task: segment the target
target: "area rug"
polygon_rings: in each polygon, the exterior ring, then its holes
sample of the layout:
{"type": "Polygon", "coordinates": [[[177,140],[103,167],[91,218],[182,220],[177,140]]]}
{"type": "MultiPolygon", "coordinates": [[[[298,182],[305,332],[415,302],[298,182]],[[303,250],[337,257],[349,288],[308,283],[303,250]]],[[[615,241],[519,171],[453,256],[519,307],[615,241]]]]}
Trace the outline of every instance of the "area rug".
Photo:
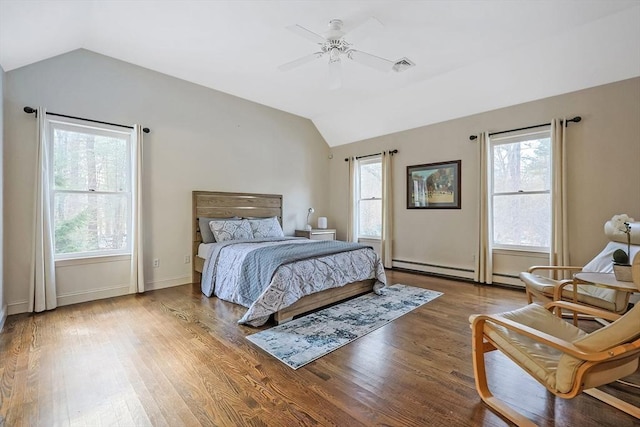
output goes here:
{"type": "Polygon", "coordinates": [[[292,368],[297,369],[381,327],[405,314],[442,295],[442,293],[426,289],[399,284],[383,288],[384,296],[370,293],[278,326],[247,336],[247,339],[292,368]]]}

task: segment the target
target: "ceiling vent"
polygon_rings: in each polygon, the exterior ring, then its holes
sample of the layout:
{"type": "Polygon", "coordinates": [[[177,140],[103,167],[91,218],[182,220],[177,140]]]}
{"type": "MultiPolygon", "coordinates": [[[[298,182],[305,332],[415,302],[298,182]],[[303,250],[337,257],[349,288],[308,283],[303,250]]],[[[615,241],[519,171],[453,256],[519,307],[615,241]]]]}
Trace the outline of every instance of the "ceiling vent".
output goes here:
{"type": "Polygon", "coordinates": [[[408,58],[404,57],[399,60],[393,65],[392,69],[397,72],[401,72],[406,70],[407,69],[412,67],[416,65],[410,60],[408,58]]]}

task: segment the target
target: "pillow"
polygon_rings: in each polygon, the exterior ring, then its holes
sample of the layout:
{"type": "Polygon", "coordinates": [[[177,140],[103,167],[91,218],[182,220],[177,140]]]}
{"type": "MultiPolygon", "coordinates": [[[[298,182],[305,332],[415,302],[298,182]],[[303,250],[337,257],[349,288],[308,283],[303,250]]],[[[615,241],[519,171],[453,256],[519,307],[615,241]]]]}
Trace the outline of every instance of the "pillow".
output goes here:
{"type": "Polygon", "coordinates": [[[281,237],[285,236],[277,218],[278,217],[269,217],[271,218],[253,219],[249,219],[248,222],[250,223],[251,229],[253,233],[254,238],[281,237]]]}
{"type": "Polygon", "coordinates": [[[254,238],[251,228],[247,220],[242,219],[240,220],[214,220],[209,222],[209,226],[214,236],[216,242],[222,242],[231,240],[252,239],[254,238]]]}
{"type": "Polygon", "coordinates": [[[640,222],[635,222],[631,218],[629,223],[630,227],[630,233],[629,237],[625,232],[618,230],[614,221],[612,220],[607,221],[604,226],[605,235],[612,241],[626,244],[630,235],[631,245],[640,245],[640,222]]]}
{"type": "Polygon", "coordinates": [[[212,232],[209,226],[209,222],[215,220],[219,221],[230,220],[240,220],[240,217],[234,216],[235,217],[221,218],[198,218],[200,233],[201,233],[202,243],[213,243],[216,241],[212,232]]]}

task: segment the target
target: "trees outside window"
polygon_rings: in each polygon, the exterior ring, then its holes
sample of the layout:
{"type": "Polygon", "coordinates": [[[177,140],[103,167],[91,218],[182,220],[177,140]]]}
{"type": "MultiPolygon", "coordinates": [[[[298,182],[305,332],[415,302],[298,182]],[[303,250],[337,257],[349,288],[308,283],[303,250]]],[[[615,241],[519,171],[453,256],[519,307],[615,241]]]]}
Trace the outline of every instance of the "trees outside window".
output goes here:
{"type": "Polygon", "coordinates": [[[57,259],[130,253],[131,205],[131,143],[130,132],[121,131],[50,120],[49,125],[52,200],[51,214],[54,227],[55,255],[57,259]]]}
{"type": "Polygon", "coordinates": [[[493,248],[529,250],[533,251],[548,251],[550,246],[551,225],[551,149],[549,130],[531,133],[492,139],[492,212],[493,248]]]}
{"type": "Polygon", "coordinates": [[[357,216],[358,220],[358,238],[371,238],[380,239],[382,231],[382,161],[381,156],[369,159],[359,161],[358,176],[358,212],[357,216]]]}

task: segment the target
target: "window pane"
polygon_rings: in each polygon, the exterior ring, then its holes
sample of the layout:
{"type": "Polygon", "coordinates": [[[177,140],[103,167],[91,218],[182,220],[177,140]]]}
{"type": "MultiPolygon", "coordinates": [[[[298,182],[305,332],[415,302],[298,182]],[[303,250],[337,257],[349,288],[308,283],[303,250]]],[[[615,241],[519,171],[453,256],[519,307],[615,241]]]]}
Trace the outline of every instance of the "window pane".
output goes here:
{"type": "Polygon", "coordinates": [[[127,139],[53,128],[53,148],[54,182],[55,189],[87,191],[89,190],[114,192],[119,191],[128,191],[127,170],[128,164],[127,139]]]}
{"type": "Polygon", "coordinates": [[[374,197],[381,198],[382,192],[381,171],[382,173],[381,162],[364,163],[360,165],[360,199],[369,199],[374,197]]]}
{"type": "Polygon", "coordinates": [[[53,212],[55,228],[55,254],[62,254],[94,251],[113,250],[123,250],[128,248],[127,241],[129,222],[128,194],[77,194],[55,193],[53,212]]]}
{"type": "Polygon", "coordinates": [[[379,200],[360,200],[359,205],[359,236],[381,237],[382,220],[382,201],[378,199],[379,200]]]}
{"type": "Polygon", "coordinates": [[[550,138],[545,138],[498,145],[493,145],[493,178],[494,192],[542,191],[550,189],[550,138]]]}
{"type": "Polygon", "coordinates": [[[493,201],[493,238],[495,244],[514,245],[538,247],[550,247],[550,194],[524,194],[522,195],[494,196],[493,201]]]}

